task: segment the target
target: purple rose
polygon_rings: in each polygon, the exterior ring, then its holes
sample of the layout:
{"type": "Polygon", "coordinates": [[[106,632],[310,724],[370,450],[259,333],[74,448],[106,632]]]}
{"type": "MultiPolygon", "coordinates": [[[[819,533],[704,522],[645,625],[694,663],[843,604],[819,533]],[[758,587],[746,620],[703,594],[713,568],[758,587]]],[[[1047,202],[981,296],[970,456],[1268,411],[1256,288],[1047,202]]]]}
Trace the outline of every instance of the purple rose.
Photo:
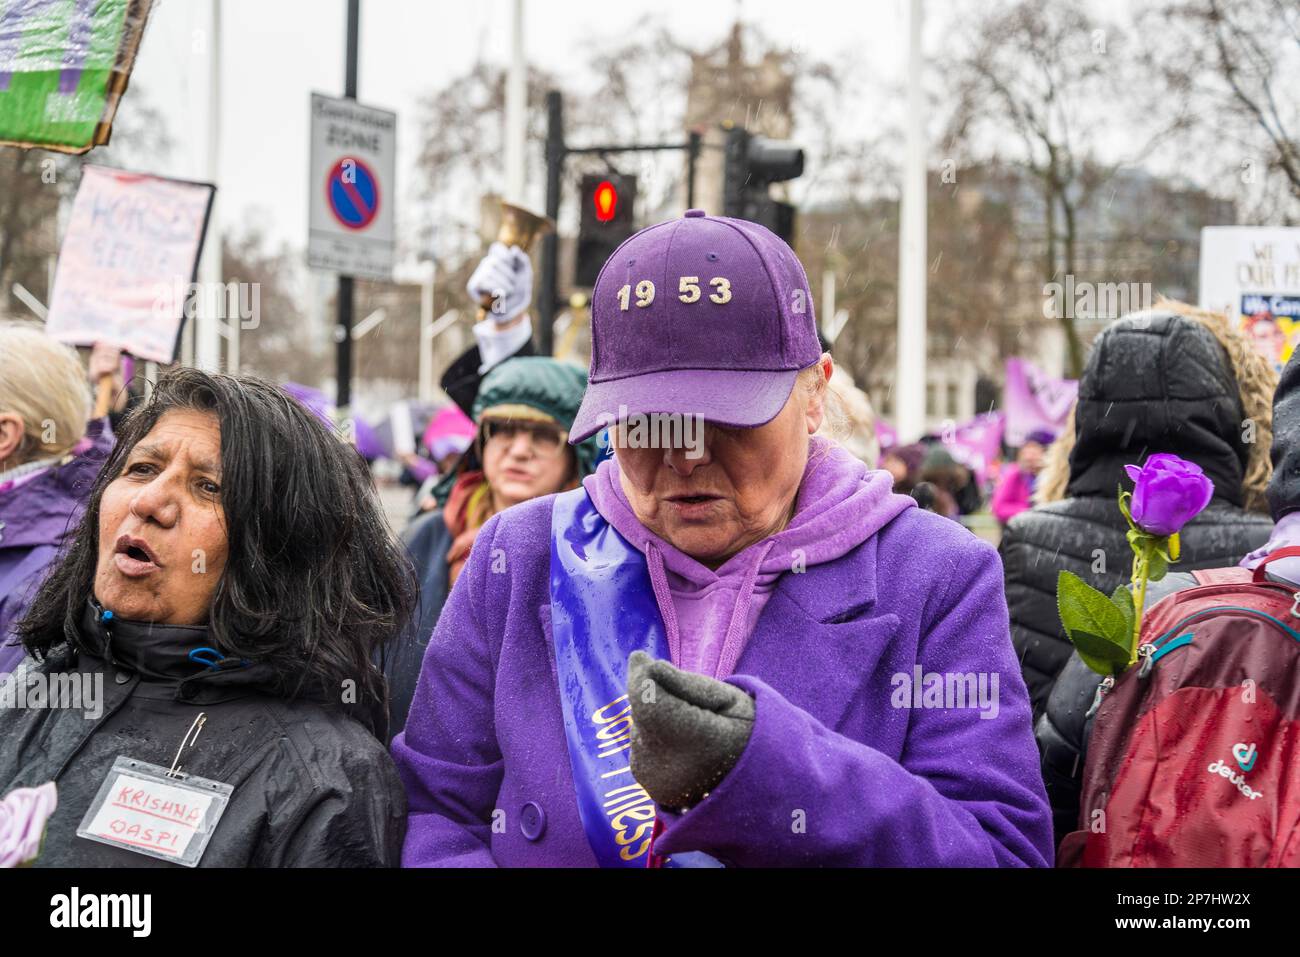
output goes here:
{"type": "Polygon", "coordinates": [[[1135,485],[1129,510],[1134,523],[1153,536],[1168,536],[1178,532],[1185,524],[1206,507],[1212,498],[1214,485],[1199,466],[1171,454],[1152,454],[1143,466],[1126,465],[1125,469],[1135,485]]]}
{"type": "Polygon", "coordinates": [[[57,805],[57,789],[52,781],[35,788],[17,788],[0,800],[0,868],[13,868],[33,861],[39,853],[47,822],[57,805]]]}

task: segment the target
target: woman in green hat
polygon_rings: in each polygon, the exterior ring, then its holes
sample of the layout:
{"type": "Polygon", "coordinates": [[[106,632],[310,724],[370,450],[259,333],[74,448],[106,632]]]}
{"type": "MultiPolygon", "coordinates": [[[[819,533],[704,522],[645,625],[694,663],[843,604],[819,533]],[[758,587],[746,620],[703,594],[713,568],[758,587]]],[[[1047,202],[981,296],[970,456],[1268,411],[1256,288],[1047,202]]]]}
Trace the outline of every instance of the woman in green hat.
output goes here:
{"type": "Polygon", "coordinates": [[[468,559],[476,534],[492,516],[517,503],[575,487],[593,471],[602,453],[597,436],[569,447],[569,432],[587,387],[587,372],[579,367],[544,357],[509,358],[485,376],[472,409],[477,431],[473,443],[457,465],[433,491],[434,508],[417,516],[402,535],[420,579],[420,607],[413,631],[389,650],[384,666],[390,689],[390,736],[403,729],[426,647],[450,589],[468,559]]]}

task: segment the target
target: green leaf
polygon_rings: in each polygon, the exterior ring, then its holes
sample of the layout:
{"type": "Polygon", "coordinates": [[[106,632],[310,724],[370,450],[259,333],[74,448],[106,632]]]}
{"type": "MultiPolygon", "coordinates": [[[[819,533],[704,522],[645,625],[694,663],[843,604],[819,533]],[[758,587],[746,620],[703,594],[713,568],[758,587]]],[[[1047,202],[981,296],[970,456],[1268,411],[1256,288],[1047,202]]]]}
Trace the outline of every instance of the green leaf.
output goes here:
{"type": "Polygon", "coordinates": [[[1118,673],[1128,666],[1129,652],[1128,647],[1118,645],[1105,638],[1083,631],[1073,631],[1069,636],[1080,658],[1091,670],[1102,675],[1110,675],[1118,673]]]}
{"type": "Polygon", "coordinates": [[[1133,593],[1127,585],[1121,585],[1116,587],[1111,597],[1111,601],[1118,607],[1125,618],[1126,626],[1125,635],[1131,635],[1134,627],[1136,615],[1133,593]]]}
{"type": "Polygon", "coordinates": [[[1127,661],[1129,632],[1124,614],[1111,599],[1072,573],[1063,570],[1058,573],[1057,600],[1058,612],[1067,634],[1082,632],[1103,637],[1118,645],[1123,645],[1127,661]]]}
{"type": "Polygon", "coordinates": [[[1158,549],[1152,548],[1149,554],[1148,569],[1148,581],[1153,582],[1161,580],[1168,571],[1168,562],[1163,554],[1158,549]]]}

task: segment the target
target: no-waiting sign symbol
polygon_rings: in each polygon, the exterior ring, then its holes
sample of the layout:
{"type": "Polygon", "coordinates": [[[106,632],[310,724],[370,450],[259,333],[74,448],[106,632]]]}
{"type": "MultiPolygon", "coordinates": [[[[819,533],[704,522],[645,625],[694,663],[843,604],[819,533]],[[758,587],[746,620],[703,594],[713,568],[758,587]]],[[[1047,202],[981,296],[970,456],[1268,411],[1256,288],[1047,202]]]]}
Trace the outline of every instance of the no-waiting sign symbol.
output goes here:
{"type": "Polygon", "coordinates": [[[348,100],[311,94],[311,142],[309,174],[306,180],[309,196],[307,262],[312,268],[383,281],[391,280],[396,247],[394,205],[397,114],[348,100]]]}
{"type": "Polygon", "coordinates": [[[362,161],[353,157],[344,157],[334,164],[330,171],[326,185],[326,197],[330,211],[340,224],[354,230],[364,229],[373,221],[379,210],[380,198],[377,179],[369,167],[362,161]]]}

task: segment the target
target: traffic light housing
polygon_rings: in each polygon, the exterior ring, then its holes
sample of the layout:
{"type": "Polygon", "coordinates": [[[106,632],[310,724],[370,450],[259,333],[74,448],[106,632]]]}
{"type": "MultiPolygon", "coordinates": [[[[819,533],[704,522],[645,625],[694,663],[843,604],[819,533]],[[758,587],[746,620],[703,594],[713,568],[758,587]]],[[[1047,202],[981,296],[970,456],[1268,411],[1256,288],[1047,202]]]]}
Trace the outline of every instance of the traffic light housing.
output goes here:
{"type": "Polygon", "coordinates": [[[637,177],[610,173],[606,174],[588,174],[583,176],[580,189],[581,209],[574,278],[574,285],[580,287],[593,287],[601,268],[615,249],[635,231],[634,212],[637,189],[637,177]]]}
{"type": "Polygon", "coordinates": [[[795,211],[793,205],[771,198],[768,188],[770,184],[794,179],[802,174],[804,166],[804,150],[786,141],[778,141],[755,135],[742,128],[732,127],[726,130],[724,181],[724,215],[763,224],[792,246],[795,228],[795,211]]]}

